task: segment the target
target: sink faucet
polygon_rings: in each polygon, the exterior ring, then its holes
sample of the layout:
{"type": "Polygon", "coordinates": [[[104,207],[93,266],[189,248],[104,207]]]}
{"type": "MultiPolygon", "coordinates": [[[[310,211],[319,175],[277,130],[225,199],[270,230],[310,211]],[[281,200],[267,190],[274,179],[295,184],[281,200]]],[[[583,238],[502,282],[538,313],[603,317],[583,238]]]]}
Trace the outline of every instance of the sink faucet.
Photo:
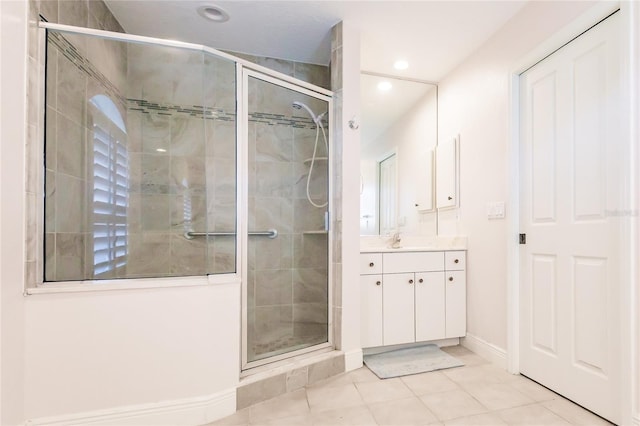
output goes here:
{"type": "Polygon", "coordinates": [[[400,248],[400,244],[401,240],[400,236],[400,232],[395,232],[392,237],[391,248],[400,248]]]}

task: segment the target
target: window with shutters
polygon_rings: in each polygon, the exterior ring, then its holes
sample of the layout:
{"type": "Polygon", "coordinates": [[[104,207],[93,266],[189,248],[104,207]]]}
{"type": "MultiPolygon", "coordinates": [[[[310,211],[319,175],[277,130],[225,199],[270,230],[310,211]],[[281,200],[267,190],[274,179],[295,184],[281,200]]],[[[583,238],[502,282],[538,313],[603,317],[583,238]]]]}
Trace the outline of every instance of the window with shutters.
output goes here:
{"type": "Polygon", "coordinates": [[[115,104],[105,95],[96,95],[89,102],[93,117],[92,139],[89,145],[92,149],[92,175],[93,183],[91,220],[93,245],[93,254],[92,277],[97,278],[106,278],[122,276],[126,269],[128,246],[127,218],[129,185],[129,164],[126,131],[122,117],[115,104]]]}

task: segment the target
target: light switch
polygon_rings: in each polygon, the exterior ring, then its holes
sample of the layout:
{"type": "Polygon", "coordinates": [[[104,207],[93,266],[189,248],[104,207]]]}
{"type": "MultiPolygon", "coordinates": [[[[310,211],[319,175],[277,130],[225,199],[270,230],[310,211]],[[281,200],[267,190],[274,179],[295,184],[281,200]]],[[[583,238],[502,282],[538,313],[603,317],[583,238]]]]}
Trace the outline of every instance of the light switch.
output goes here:
{"type": "Polygon", "coordinates": [[[487,219],[505,219],[505,202],[491,202],[486,204],[487,219]]]}

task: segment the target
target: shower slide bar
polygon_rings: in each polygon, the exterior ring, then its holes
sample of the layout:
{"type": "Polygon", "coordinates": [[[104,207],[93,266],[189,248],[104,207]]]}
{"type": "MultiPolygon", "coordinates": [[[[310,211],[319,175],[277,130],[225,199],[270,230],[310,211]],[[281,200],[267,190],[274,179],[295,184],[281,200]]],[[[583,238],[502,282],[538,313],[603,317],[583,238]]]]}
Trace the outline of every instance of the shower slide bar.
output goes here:
{"type": "MultiPolygon", "coordinates": [[[[234,232],[199,232],[187,231],[184,235],[186,239],[190,240],[196,237],[221,236],[234,236],[237,234],[234,232]]],[[[248,232],[248,236],[266,236],[272,239],[276,238],[278,235],[278,231],[275,229],[270,229],[266,231],[252,231],[248,232]]]]}

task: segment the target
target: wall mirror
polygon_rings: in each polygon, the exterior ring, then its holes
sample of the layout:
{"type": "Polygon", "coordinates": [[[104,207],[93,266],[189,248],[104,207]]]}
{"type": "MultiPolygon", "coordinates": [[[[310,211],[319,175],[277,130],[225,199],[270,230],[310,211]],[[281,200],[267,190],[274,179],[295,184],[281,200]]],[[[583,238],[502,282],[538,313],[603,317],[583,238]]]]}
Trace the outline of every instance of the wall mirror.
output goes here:
{"type": "Polygon", "coordinates": [[[361,174],[360,235],[387,235],[394,232],[431,236],[436,234],[436,215],[434,195],[434,152],[437,142],[437,86],[420,82],[384,77],[362,73],[361,78],[361,105],[362,109],[361,132],[361,174]]]}

